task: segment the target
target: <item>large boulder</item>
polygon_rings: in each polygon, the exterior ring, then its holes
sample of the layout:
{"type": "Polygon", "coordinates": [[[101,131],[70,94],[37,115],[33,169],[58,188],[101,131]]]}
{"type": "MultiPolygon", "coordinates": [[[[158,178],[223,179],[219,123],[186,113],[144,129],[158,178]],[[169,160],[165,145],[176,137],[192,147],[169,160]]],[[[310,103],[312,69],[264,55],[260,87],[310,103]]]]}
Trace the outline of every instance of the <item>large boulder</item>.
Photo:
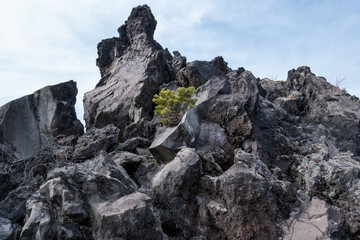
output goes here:
{"type": "Polygon", "coordinates": [[[341,146],[341,151],[351,151],[353,154],[358,155],[360,150],[358,138],[359,138],[359,123],[360,113],[358,105],[359,105],[359,99],[346,93],[346,91],[338,91],[339,87],[334,86],[327,82],[325,78],[317,76],[311,72],[310,67],[299,67],[298,69],[289,71],[287,80],[285,86],[291,91],[297,91],[297,105],[299,114],[305,115],[304,119],[306,122],[311,124],[320,122],[328,129],[326,134],[336,138],[336,144],[341,146]]]}
{"type": "Polygon", "coordinates": [[[354,234],[360,234],[360,213],[359,215],[360,207],[359,199],[360,187],[360,163],[351,159],[351,154],[347,153],[340,153],[326,161],[321,155],[313,155],[308,158],[307,161],[302,161],[300,165],[297,168],[297,178],[298,184],[302,185],[306,192],[311,196],[318,196],[328,200],[331,204],[340,208],[344,214],[346,222],[350,230],[354,234]]]}
{"type": "Polygon", "coordinates": [[[203,61],[194,61],[187,64],[185,68],[181,69],[177,74],[177,78],[178,78],[181,85],[186,87],[190,86],[194,86],[196,88],[200,86],[213,77],[217,77],[224,76],[230,70],[227,66],[227,64],[222,57],[215,57],[211,62],[203,61]]]}
{"type": "Polygon", "coordinates": [[[199,116],[197,108],[194,108],[186,112],[178,126],[174,127],[160,127],[156,133],[153,141],[149,148],[153,155],[162,162],[168,162],[172,160],[175,156],[177,151],[186,146],[191,147],[195,146],[196,138],[200,131],[200,123],[199,116]]]}
{"type": "Polygon", "coordinates": [[[263,162],[254,155],[246,153],[240,149],[235,149],[235,163],[225,172],[219,176],[215,177],[206,176],[203,180],[203,186],[209,197],[204,199],[205,208],[200,208],[201,216],[208,226],[211,221],[214,228],[223,233],[222,238],[233,239],[279,239],[282,233],[281,229],[278,228],[276,223],[280,220],[281,215],[286,219],[289,215],[289,211],[297,205],[296,192],[286,182],[282,182],[277,179],[263,162]],[[286,199],[282,199],[283,203],[278,202],[279,196],[286,195],[286,199]]]}
{"type": "Polygon", "coordinates": [[[97,211],[99,204],[109,201],[113,201],[131,193],[137,190],[136,184],[130,178],[123,168],[115,164],[106,152],[101,151],[98,156],[83,163],[66,165],[60,168],[56,168],[48,173],[48,180],[40,186],[39,190],[29,198],[26,203],[27,214],[26,215],[25,224],[22,229],[21,237],[31,239],[37,237],[41,239],[57,238],[72,239],[86,239],[93,238],[94,233],[90,230],[95,226],[96,222],[93,218],[94,211],[97,211]]]}
{"type": "Polygon", "coordinates": [[[215,97],[208,99],[210,100],[205,101],[198,106],[199,111],[199,115],[202,116],[201,120],[204,121],[205,120],[216,123],[226,130],[229,143],[237,147],[241,146],[244,141],[251,135],[253,128],[252,121],[246,109],[246,103],[248,100],[245,95],[235,94],[220,94],[215,97]]]}
{"type": "Polygon", "coordinates": [[[174,160],[164,166],[153,178],[151,187],[152,187],[154,194],[156,200],[161,202],[170,200],[168,198],[172,196],[182,196],[188,200],[191,196],[188,192],[192,189],[196,189],[197,180],[200,176],[201,172],[201,166],[199,157],[196,153],[195,149],[189,148],[184,148],[179,152],[178,152],[174,160]]]}
{"type": "Polygon", "coordinates": [[[96,239],[133,239],[156,240],[167,239],[167,238],[162,231],[160,219],[159,219],[157,210],[151,205],[151,199],[148,195],[138,192],[136,192],[125,196],[112,202],[107,202],[99,204],[94,210],[95,220],[96,224],[95,228],[97,231],[94,235],[96,239]]]}
{"type": "Polygon", "coordinates": [[[53,143],[60,139],[71,135],[80,136],[83,132],[83,126],[80,121],[76,118],[75,106],[77,90],[75,81],[69,81],[67,82],[42,88],[34,93],[12,101],[4,105],[0,109],[0,138],[1,144],[12,146],[15,149],[13,153],[17,159],[24,159],[33,156],[41,151],[42,149],[51,147],[53,143]]]}
{"type": "Polygon", "coordinates": [[[195,218],[194,214],[197,211],[196,200],[195,196],[199,190],[200,178],[202,173],[201,160],[195,150],[191,148],[184,148],[178,152],[175,158],[156,173],[152,180],[151,189],[153,194],[154,204],[160,211],[163,230],[170,237],[181,237],[188,239],[192,236],[197,235],[199,231],[197,224],[194,222],[195,218]]]}
{"type": "Polygon", "coordinates": [[[119,134],[119,129],[111,124],[100,129],[94,128],[89,130],[82,136],[78,139],[73,156],[73,161],[82,161],[92,157],[98,154],[102,150],[106,151],[107,150],[118,142],[119,134]]]}

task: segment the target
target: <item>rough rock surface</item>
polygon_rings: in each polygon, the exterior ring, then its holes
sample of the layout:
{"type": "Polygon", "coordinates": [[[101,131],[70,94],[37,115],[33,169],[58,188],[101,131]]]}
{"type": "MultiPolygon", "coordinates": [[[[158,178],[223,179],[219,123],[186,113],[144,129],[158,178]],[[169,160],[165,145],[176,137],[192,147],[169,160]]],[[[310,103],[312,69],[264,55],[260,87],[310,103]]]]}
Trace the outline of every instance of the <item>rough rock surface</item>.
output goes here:
{"type": "Polygon", "coordinates": [[[125,24],[118,29],[119,36],[99,42],[97,63],[102,77],[95,89],[85,94],[84,102],[87,131],[81,138],[82,130],[73,108],[76,92],[75,83],[70,82],[47,88],[3,106],[0,110],[0,146],[2,150],[0,165],[0,239],[166,239],[170,240],[231,239],[320,239],[351,240],[360,238],[360,150],[359,146],[360,100],[312,73],[306,66],[290,70],[286,81],[275,81],[257,78],[249,71],[241,67],[236,70],[229,68],[221,56],[209,61],[194,61],[189,63],[177,50],[171,54],[152,38],[157,24],[149,7],[145,5],[134,8],[125,24]],[[196,86],[196,106],[185,114],[177,127],[162,126],[159,117],[153,115],[154,106],[151,101],[153,94],[164,88],[176,90],[179,86],[196,86]],[[57,139],[47,146],[45,139],[57,139]]]}
{"type": "Polygon", "coordinates": [[[47,148],[53,144],[53,142],[70,135],[80,136],[83,132],[83,127],[81,123],[76,117],[74,105],[75,105],[77,90],[75,81],[71,81],[52,86],[49,86],[37,91],[33,94],[20,98],[3,105],[0,109],[0,145],[8,147],[11,146],[14,150],[13,155],[18,159],[23,159],[28,158],[40,152],[42,149],[47,148]]]}
{"type": "Polygon", "coordinates": [[[120,128],[121,132],[125,131],[127,125],[151,118],[153,114],[152,109],[152,97],[159,89],[161,85],[171,80],[172,73],[172,69],[169,63],[172,59],[171,55],[168,51],[163,49],[153,38],[154,31],[157,23],[148,6],[138,6],[140,7],[134,8],[125,24],[118,29],[119,37],[110,39],[104,40],[98,45],[98,51],[99,57],[96,61],[102,74],[102,78],[95,89],[85,94],[84,99],[86,128],[97,127],[102,127],[111,123],[120,128]]]}
{"type": "Polygon", "coordinates": [[[106,150],[118,142],[119,129],[111,124],[104,127],[100,129],[94,128],[90,129],[83,135],[78,139],[74,152],[73,157],[74,161],[81,161],[89,158],[94,156],[101,150],[106,150]]]}

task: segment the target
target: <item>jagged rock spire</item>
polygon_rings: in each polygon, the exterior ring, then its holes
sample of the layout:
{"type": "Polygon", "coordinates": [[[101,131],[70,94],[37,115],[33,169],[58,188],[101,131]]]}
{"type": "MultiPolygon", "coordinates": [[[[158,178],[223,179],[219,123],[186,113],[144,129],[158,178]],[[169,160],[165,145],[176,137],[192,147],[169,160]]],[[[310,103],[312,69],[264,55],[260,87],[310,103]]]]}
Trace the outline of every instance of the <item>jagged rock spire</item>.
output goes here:
{"type": "Polygon", "coordinates": [[[133,8],[130,15],[124,25],[120,26],[118,30],[120,38],[126,37],[123,35],[126,34],[127,39],[132,43],[140,38],[143,38],[147,40],[153,40],[153,37],[157,22],[151,11],[150,7],[146,5],[144,5],[133,8]]]}

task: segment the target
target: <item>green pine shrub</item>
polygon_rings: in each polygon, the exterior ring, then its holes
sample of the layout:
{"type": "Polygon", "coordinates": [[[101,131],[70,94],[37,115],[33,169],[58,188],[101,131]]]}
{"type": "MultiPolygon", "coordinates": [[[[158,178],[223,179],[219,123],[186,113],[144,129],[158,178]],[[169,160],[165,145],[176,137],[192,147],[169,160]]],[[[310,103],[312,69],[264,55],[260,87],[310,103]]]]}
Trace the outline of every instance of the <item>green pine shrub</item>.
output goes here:
{"type": "Polygon", "coordinates": [[[196,100],[192,96],[195,92],[195,88],[193,86],[185,88],[183,87],[178,88],[176,93],[172,90],[166,89],[162,89],[159,94],[155,94],[152,100],[156,105],[154,113],[161,117],[162,124],[172,126],[178,124],[186,112],[195,106],[196,100]]]}

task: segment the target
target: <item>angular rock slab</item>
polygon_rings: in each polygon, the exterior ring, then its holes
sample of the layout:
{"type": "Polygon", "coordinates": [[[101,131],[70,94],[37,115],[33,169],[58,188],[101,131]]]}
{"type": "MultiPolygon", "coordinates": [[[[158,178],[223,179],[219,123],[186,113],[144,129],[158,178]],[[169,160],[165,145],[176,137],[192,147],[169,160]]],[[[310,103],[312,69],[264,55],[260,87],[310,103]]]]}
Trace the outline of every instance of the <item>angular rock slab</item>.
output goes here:
{"type": "Polygon", "coordinates": [[[185,146],[192,147],[196,143],[196,138],[200,131],[200,122],[198,113],[197,108],[194,108],[186,112],[178,126],[169,128],[160,128],[155,135],[155,138],[149,148],[154,157],[165,163],[170,161],[174,159],[176,152],[180,150],[180,148],[185,146]]]}
{"type": "Polygon", "coordinates": [[[187,64],[185,68],[181,69],[177,74],[177,77],[182,86],[188,87],[189,86],[193,86],[197,88],[206,82],[210,79],[214,77],[220,77],[225,75],[229,70],[226,63],[222,57],[217,57],[209,62],[205,61],[194,61],[187,64]]]}
{"type": "Polygon", "coordinates": [[[83,132],[83,126],[80,121],[76,118],[75,106],[77,90],[75,81],[70,81],[59,84],[45,87],[39,90],[34,93],[12,101],[4,105],[0,109],[0,131],[1,135],[0,144],[3,141],[14,147],[14,154],[17,159],[24,159],[33,156],[43,149],[51,146],[54,140],[71,135],[80,136],[83,132]]]}
{"type": "Polygon", "coordinates": [[[199,190],[199,186],[202,169],[200,157],[196,153],[195,149],[189,148],[184,148],[176,154],[175,159],[163,166],[163,167],[152,179],[151,189],[153,194],[154,204],[160,211],[163,230],[168,236],[190,238],[189,232],[199,232],[197,225],[194,221],[194,214],[196,210],[194,203],[196,200],[196,194],[199,190]]]}
{"type": "Polygon", "coordinates": [[[162,198],[166,201],[170,196],[182,195],[186,196],[186,198],[190,197],[189,192],[193,187],[191,185],[195,184],[201,172],[201,162],[199,157],[194,149],[190,148],[184,148],[180,151],[179,151],[174,159],[163,167],[153,178],[151,186],[155,196],[162,198]]]}
{"type": "Polygon", "coordinates": [[[231,93],[231,89],[230,82],[224,77],[212,77],[207,81],[199,87],[198,87],[196,95],[197,100],[196,105],[199,105],[205,101],[209,100],[210,98],[214,97],[219,94],[229,94],[231,93]]]}
{"type": "Polygon", "coordinates": [[[156,240],[167,239],[163,233],[156,209],[152,207],[151,198],[147,195],[139,192],[135,192],[119,199],[113,202],[107,202],[92,206],[95,217],[96,226],[94,227],[98,230],[95,235],[97,239],[141,239],[156,240]]]}
{"type": "Polygon", "coordinates": [[[119,129],[112,124],[110,124],[100,129],[92,128],[89,130],[82,136],[78,139],[73,156],[73,160],[77,162],[83,161],[92,157],[98,154],[102,150],[106,151],[110,147],[118,142],[119,133],[119,129]]]}
{"type": "Polygon", "coordinates": [[[26,204],[27,214],[25,220],[25,224],[22,230],[21,237],[27,239],[34,239],[39,237],[41,239],[88,239],[94,235],[91,231],[96,222],[92,220],[94,206],[108,202],[112,202],[137,190],[136,184],[132,181],[123,168],[115,164],[106,152],[102,151],[95,158],[82,163],[56,168],[48,173],[48,180],[41,185],[38,192],[28,199],[26,204]]]}
{"type": "MultiPolygon", "coordinates": [[[[281,232],[277,225],[280,209],[286,211],[286,203],[282,205],[276,201],[281,196],[285,194],[289,195],[285,200],[293,201],[296,196],[296,191],[289,191],[291,188],[284,182],[278,180],[271,173],[267,166],[259,159],[253,155],[244,152],[240,149],[235,149],[235,162],[229,169],[219,176],[215,177],[207,176],[203,178],[203,186],[210,197],[205,202],[206,208],[202,210],[202,217],[213,223],[215,228],[222,232],[227,239],[279,239],[281,232]],[[276,190],[272,191],[274,186],[276,186],[276,190]],[[205,210],[209,215],[204,215],[205,210]]],[[[290,204],[289,208],[296,206],[290,204]]]]}

